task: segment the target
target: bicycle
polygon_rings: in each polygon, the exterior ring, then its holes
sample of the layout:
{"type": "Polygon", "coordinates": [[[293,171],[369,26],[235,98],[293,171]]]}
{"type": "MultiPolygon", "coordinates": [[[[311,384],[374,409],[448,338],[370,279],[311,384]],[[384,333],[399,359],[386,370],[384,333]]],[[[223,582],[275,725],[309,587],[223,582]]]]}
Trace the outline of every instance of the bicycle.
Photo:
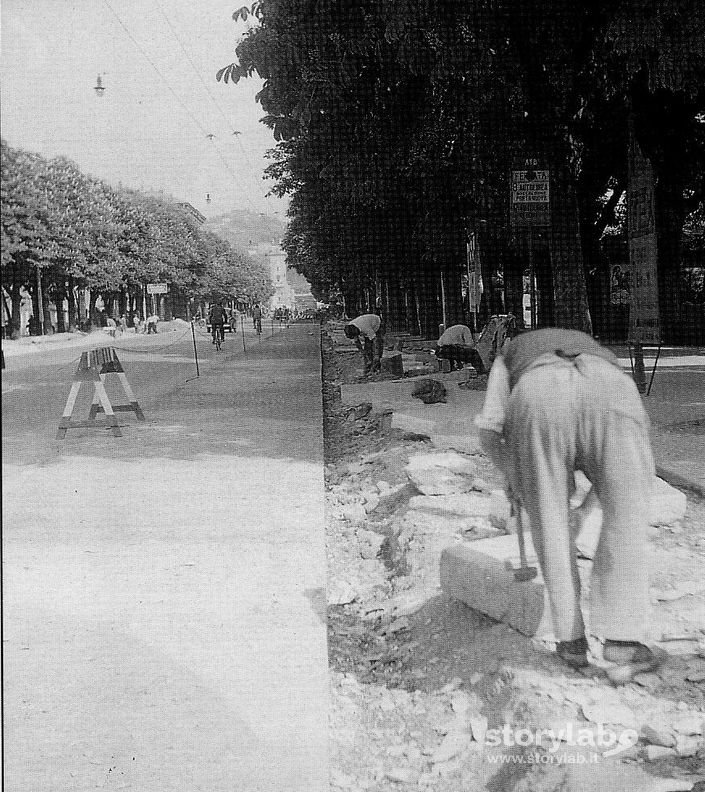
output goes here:
{"type": "Polygon", "coordinates": [[[223,326],[219,324],[214,324],[212,327],[213,340],[217,351],[221,351],[222,344],[224,339],[224,333],[223,326]]]}

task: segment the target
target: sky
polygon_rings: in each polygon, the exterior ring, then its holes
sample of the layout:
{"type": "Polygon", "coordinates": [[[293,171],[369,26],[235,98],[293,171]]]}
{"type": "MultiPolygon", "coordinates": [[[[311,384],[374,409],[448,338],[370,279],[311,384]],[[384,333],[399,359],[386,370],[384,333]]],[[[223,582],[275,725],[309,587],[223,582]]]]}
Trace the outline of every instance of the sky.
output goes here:
{"type": "Polygon", "coordinates": [[[0,100],[2,137],[11,146],[50,156],[63,155],[73,160],[84,171],[107,181],[147,192],[162,192],[178,201],[187,201],[209,218],[238,208],[285,219],[286,203],[275,197],[265,198],[274,183],[262,178],[266,151],[276,146],[270,130],[258,121],[265,113],[254,97],[263,84],[256,76],[234,85],[215,82],[215,72],[235,59],[235,48],[249,24],[232,21],[232,12],[245,3],[239,0],[1,0],[0,100]],[[99,98],[94,89],[99,73],[106,92],[99,98]]]}

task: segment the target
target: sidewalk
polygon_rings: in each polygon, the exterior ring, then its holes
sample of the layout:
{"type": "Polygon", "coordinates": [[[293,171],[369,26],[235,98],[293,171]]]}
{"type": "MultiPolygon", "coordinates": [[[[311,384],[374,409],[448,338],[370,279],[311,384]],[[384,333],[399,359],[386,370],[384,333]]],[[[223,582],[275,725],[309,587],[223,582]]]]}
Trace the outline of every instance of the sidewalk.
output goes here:
{"type": "Polygon", "coordinates": [[[90,333],[77,332],[71,333],[60,333],[43,336],[24,336],[15,340],[2,340],[2,348],[5,359],[9,359],[52,350],[75,348],[82,351],[86,348],[111,345],[111,344],[151,342],[154,338],[188,328],[189,323],[181,320],[158,323],[158,334],[147,335],[143,333],[136,335],[131,328],[126,334],[117,333],[114,337],[109,335],[105,328],[95,330],[90,333]]]}
{"type": "MultiPolygon", "coordinates": [[[[705,498],[705,356],[697,356],[698,366],[692,364],[685,371],[657,370],[651,394],[643,400],[652,422],[652,442],[659,476],[673,485],[690,490],[705,498]]],[[[473,420],[484,404],[485,391],[464,390],[457,383],[466,379],[467,371],[449,373],[435,373],[430,376],[443,382],[448,395],[446,404],[426,405],[410,395],[418,378],[342,386],[342,400],[351,406],[369,400],[375,409],[394,409],[392,427],[428,435],[436,447],[474,454],[479,447],[473,420]]],[[[630,367],[628,357],[623,366],[630,367]]]]}
{"type": "MultiPolygon", "coordinates": [[[[15,792],[112,788],[167,792],[245,790],[249,792],[322,792],[327,789],[327,676],[320,370],[318,339],[309,326],[252,346],[245,357],[228,344],[219,357],[204,347],[212,362],[198,381],[184,382],[194,374],[186,347],[169,362],[163,354],[130,363],[130,379],[148,419],[144,425],[125,415],[122,439],[93,430],[74,430],[38,463],[28,454],[4,466],[5,778],[15,792]],[[145,384],[167,382],[157,393],[145,384]]],[[[57,388],[36,437],[53,432],[65,393],[57,388]]],[[[15,424],[4,431],[19,436],[35,423],[30,413],[19,426],[23,394],[17,394],[9,411],[15,424]]]]}

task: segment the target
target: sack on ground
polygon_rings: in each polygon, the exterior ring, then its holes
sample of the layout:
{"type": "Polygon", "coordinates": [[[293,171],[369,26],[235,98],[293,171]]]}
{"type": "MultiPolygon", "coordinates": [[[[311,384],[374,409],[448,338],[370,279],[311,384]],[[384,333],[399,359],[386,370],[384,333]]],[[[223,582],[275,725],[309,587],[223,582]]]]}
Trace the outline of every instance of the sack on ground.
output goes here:
{"type": "Polygon", "coordinates": [[[421,399],[425,404],[440,403],[446,403],[447,397],[447,393],[445,387],[442,382],[434,379],[424,379],[416,384],[411,396],[421,399]]]}

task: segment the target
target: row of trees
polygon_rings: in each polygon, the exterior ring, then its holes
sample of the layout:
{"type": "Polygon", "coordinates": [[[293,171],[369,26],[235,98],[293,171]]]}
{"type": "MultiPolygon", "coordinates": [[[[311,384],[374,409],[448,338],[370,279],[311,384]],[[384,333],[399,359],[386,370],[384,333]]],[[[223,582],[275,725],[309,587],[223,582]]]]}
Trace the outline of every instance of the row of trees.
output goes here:
{"type": "Polygon", "coordinates": [[[627,186],[627,147],[630,122],[655,171],[661,314],[668,332],[678,326],[683,226],[705,195],[705,5],[699,0],[376,0],[340,4],[331,0],[261,0],[233,15],[259,19],[236,48],[237,60],[218,72],[217,79],[234,82],[257,72],[265,81],[258,98],[278,144],[269,170],[279,193],[291,195],[290,222],[285,244],[290,262],[311,281],[317,298],[326,299],[337,289],[344,294],[349,313],[380,300],[393,324],[430,333],[438,326],[443,295],[452,321],[461,318],[461,285],[469,233],[481,241],[483,281],[488,287],[502,279],[503,291],[485,289],[484,314],[506,308],[522,315],[523,276],[532,252],[544,322],[590,330],[593,316],[599,323],[609,282],[609,263],[600,244],[605,229],[619,223],[615,213],[627,186]],[[548,164],[551,172],[551,226],[534,234],[531,241],[509,223],[510,172],[516,160],[530,156],[548,164]]]}
{"type": "Polygon", "coordinates": [[[43,316],[43,325],[50,328],[49,301],[56,303],[58,332],[75,329],[78,319],[78,295],[81,290],[89,292],[89,319],[94,325],[98,320],[96,302],[100,296],[111,311],[122,313],[141,312],[145,285],[150,282],[169,282],[171,295],[178,295],[183,304],[217,298],[237,298],[246,302],[260,302],[274,293],[266,268],[200,225],[183,207],[127,189],[118,189],[82,173],[74,163],[62,157],[49,159],[11,147],[2,141],[2,173],[1,258],[4,301],[9,294],[10,304],[7,308],[13,337],[20,333],[20,310],[23,293],[31,294],[35,317],[43,316]],[[64,304],[68,306],[67,328],[64,304]]]}

